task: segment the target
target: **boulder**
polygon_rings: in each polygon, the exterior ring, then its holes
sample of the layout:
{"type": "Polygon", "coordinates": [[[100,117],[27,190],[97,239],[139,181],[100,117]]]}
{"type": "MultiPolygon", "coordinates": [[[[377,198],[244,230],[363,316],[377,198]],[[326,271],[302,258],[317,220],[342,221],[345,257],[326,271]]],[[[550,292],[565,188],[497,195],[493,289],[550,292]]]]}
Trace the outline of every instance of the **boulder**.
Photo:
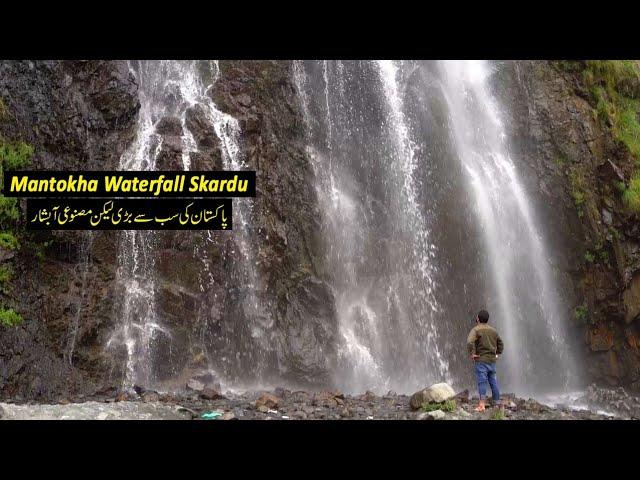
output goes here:
{"type": "Polygon", "coordinates": [[[157,402],[160,400],[160,396],[157,392],[148,390],[150,391],[145,391],[142,395],[142,400],[145,402],[157,402]]]}
{"type": "Polygon", "coordinates": [[[313,405],[320,407],[334,408],[344,403],[343,400],[344,396],[339,392],[324,391],[314,394],[313,405]]]}
{"type": "Polygon", "coordinates": [[[221,393],[216,390],[212,388],[204,388],[200,393],[199,395],[201,399],[210,400],[224,399],[225,398],[221,393]]]}
{"type": "Polygon", "coordinates": [[[361,399],[364,401],[371,402],[375,401],[376,397],[375,393],[369,390],[367,390],[364,394],[360,396],[360,400],[361,399]]]}
{"type": "Polygon", "coordinates": [[[459,402],[463,403],[467,403],[469,400],[469,391],[470,390],[466,389],[461,392],[455,395],[454,399],[459,402]]]}
{"type": "Polygon", "coordinates": [[[204,391],[205,387],[204,383],[196,379],[192,378],[187,383],[187,389],[199,392],[204,391]]]}
{"type": "Polygon", "coordinates": [[[281,399],[273,394],[268,393],[264,393],[256,400],[255,405],[259,411],[264,411],[259,408],[262,407],[266,407],[268,411],[268,409],[277,409],[280,403],[281,399]]]}
{"type": "Polygon", "coordinates": [[[205,388],[211,388],[215,390],[220,391],[221,390],[221,386],[216,376],[210,372],[205,371],[191,377],[194,380],[201,382],[205,388]]]}
{"type": "Polygon", "coordinates": [[[452,398],[456,395],[452,387],[446,383],[438,383],[415,393],[411,396],[410,403],[412,409],[417,410],[425,403],[440,403],[452,398]]]}

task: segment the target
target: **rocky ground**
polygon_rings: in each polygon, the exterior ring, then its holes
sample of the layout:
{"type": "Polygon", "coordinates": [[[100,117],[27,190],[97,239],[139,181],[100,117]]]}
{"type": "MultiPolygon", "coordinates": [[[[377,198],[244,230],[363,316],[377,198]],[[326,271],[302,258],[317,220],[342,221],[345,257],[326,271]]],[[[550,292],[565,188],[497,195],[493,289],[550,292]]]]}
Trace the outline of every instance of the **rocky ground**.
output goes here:
{"type": "Polygon", "coordinates": [[[416,409],[412,397],[391,392],[381,396],[370,392],[359,395],[346,395],[336,391],[308,392],[277,388],[271,391],[255,391],[238,394],[228,392],[223,395],[214,389],[194,384],[195,388],[179,394],[163,394],[138,388],[130,393],[112,391],[99,393],[90,397],[61,400],[58,404],[30,404],[0,403],[0,415],[2,419],[41,419],[145,420],[150,419],[239,420],[384,420],[561,420],[640,419],[640,399],[632,397],[621,389],[609,390],[590,387],[579,403],[585,403],[589,409],[577,409],[571,406],[558,404],[549,406],[532,399],[518,398],[510,394],[503,395],[503,408],[488,406],[484,413],[473,412],[478,400],[470,397],[468,391],[460,392],[443,403],[431,403],[432,412],[421,407],[416,409]]]}

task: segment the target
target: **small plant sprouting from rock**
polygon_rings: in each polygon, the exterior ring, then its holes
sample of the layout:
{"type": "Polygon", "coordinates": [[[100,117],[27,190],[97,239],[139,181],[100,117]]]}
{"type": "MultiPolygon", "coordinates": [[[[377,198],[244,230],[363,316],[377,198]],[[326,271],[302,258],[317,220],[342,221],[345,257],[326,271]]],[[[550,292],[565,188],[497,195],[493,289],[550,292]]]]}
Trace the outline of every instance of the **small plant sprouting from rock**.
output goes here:
{"type": "Polygon", "coordinates": [[[565,155],[561,154],[555,158],[555,163],[558,167],[558,168],[562,169],[567,165],[568,161],[567,157],[565,155]]]}
{"type": "Polygon", "coordinates": [[[0,232],[0,247],[9,250],[17,250],[20,246],[18,241],[12,233],[8,232],[0,232]]]}
{"type": "Polygon", "coordinates": [[[422,406],[422,410],[425,412],[430,412],[438,410],[441,410],[445,412],[454,412],[457,407],[456,401],[452,398],[441,403],[434,402],[424,403],[422,406]]]}
{"type": "Polygon", "coordinates": [[[6,293],[7,289],[7,285],[12,278],[13,272],[11,266],[5,265],[0,265],[0,292],[6,293]]]}
{"type": "Polygon", "coordinates": [[[578,212],[578,215],[581,219],[584,215],[584,208],[586,200],[586,194],[585,196],[586,186],[586,182],[582,174],[574,170],[570,174],[569,178],[571,183],[571,194],[575,205],[578,212]]]}
{"type": "Polygon", "coordinates": [[[604,265],[611,266],[611,259],[608,250],[604,247],[603,243],[599,241],[595,244],[594,248],[586,251],[584,255],[585,262],[589,264],[599,263],[604,265]]]}
{"type": "Polygon", "coordinates": [[[582,323],[586,323],[586,322],[588,318],[588,308],[586,304],[582,304],[575,308],[574,313],[574,317],[577,322],[582,323]]]}
{"type": "Polygon", "coordinates": [[[34,242],[32,241],[28,243],[29,248],[33,251],[33,253],[38,260],[42,262],[45,258],[45,254],[47,249],[53,244],[53,240],[49,240],[41,242],[34,242]]]}

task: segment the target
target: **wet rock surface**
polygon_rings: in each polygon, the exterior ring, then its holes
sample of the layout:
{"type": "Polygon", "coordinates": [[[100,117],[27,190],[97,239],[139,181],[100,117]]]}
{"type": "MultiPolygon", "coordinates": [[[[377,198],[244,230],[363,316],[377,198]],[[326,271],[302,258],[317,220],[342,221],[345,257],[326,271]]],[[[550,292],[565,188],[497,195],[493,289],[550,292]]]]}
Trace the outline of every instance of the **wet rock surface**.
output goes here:
{"type": "MultiPolygon", "coordinates": [[[[303,124],[297,96],[291,77],[291,61],[226,61],[220,63],[221,77],[212,90],[218,108],[238,120],[242,133],[238,146],[248,168],[259,172],[252,218],[254,259],[243,258],[242,249],[228,236],[214,231],[213,240],[194,254],[194,244],[204,245],[202,234],[195,232],[163,232],[158,238],[154,261],[158,272],[157,310],[164,326],[172,331],[172,349],[160,342],[158,349],[170,352],[154,372],[161,381],[201,366],[204,355],[194,323],[203,315],[207,318],[205,343],[215,352],[215,366],[228,380],[279,377],[304,385],[329,386],[337,323],[332,291],[322,275],[317,203],[310,160],[305,151],[303,124]],[[262,281],[250,292],[236,266],[252,261],[262,281]],[[202,256],[209,257],[210,278],[204,291],[201,284],[202,256]],[[252,293],[258,300],[257,313],[241,306],[252,293]],[[247,316],[259,318],[252,330],[261,329],[261,336],[249,329],[247,316]],[[265,372],[254,369],[256,363],[265,366],[265,372]],[[236,355],[240,351],[256,352],[248,355],[236,355]]],[[[86,232],[43,232],[36,237],[44,245],[39,259],[26,243],[19,253],[0,251],[2,261],[11,263],[15,272],[12,288],[3,294],[2,301],[22,314],[25,323],[13,329],[0,328],[0,399],[46,402],[91,392],[121,381],[125,363],[118,348],[105,348],[117,324],[122,288],[116,281],[118,232],[94,232],[88,250],[89,260],[85,268],[82,253],[86,232]]],[[[33,169],[60,170],[117,170],[120,157],[135,138],[140,103],[138,82],[122,61],[1,61],[0,66],[0,99],[7,114],[0,122],[0,137],[25,141],[34,147],[33,169]]],[[[219,139],[198,106],[192,107],[183,126],[176,117],[158,118],[154,130],[162,140],[157,168],[182,170],[183,132],[188,129],[200,150],[191,154],[192,169],[207,170],[223,168],[219,139]]],[[[216,397],[220,389],[207,384],[203,396],[216,397]]]]}
{"type": "MultiPolygon", "coordinates": [[[[10,256],[3,254],[3,265],[14,269],[11,284],[0,293],[2,304],[15,309],[25,320],[16,328],[0,328],[0,398],[51,400],[63,395],[92,392],[102,384],[112,366],[104,349],[97,347],[105,344],[108,333],[113,324],[113,281],[115,269],[116,232],[93,232],[89,266],[84,268],[83,247],[88,238],[87,232],[74,231],[36,232],[20,238],[21,249],[10,256]]],[[[0,61],[0,98],[5,114],[0,120],[0,139],[24,141],[33,147],[34,154],[28,168],[35,170],[116,170],[121,155],[134,137],[138,107],[138,87],[125,61],[0,61]]]]}
{"type": "Polygon", "coordinates": [[[584,62],[571,62],[573,67],[567,68],[564,62],[530,61],[500,62],[497,85],[511,117],[507,123],[516,157],[522,161],[518,167],[535,204],[539,217],[545,219],[546,233],[555,257],[549,261],[555,264],[556,275],[568,305],[567,319],[572,325],[572,350],[581,353],[581,367],[590,380],[609,386],[623,386],[636,393],[640,392],[640,231],[637,218],[624,207],[621,196],[614,186],[620,182],[629,182],[635,162],[628,150],[614,138],[610,129],[593,114],[596,104],[584,79],[584,62]]]}
{"type": "Polygon", "coordinates": [[[590,385],[587,390],[586,394],[581,400],[585,402],[591,409],[596,410],[601,409],[612,413],[621,418],[640,419],[640,397],[629,394],[624,388],[620,387],[613,389],[600,388],[595,385],[590,385]]]}
{"type": "MultiPolygon", "coordinates": [[[[456,402],[454,411],[435,410],[427,412],[421,409],[416,411],[410,407],[410,396],[389,392],[383,396],[368,392],[358,395],[346,395],[338,391],[325,391],[315,392],[278,388],[271,391],[254,391],[243,393],[225,392],[224,396],[213,400],[204,398],[195,391],[173,394],[153,392],[153,400],[147,400],[151,394],[148,390],[141,395],[134,392],[123,392],[113,391],[88,397],[61,400],[56,404],[0,404],[1,419],[43,419],[144,420],[148,419],[219,420],[560,420],[603,420],[616,418],[595,410],[576,410],[564,405],[549,406],[532,399],[518,398],[511,394],[503,395],[503,407],[495,407],[489,402],[485,412],[474,412],[478,399],[459,394],[455,398],[456,402]]],[[[612,407],[608,395],[619,397],[619,393],[605,393],[601,391],[596,396],[602,405],[612,407]]],[[[625,415],[618,418],[638,418],[625,415]]],[[[631,397],[624,397],[627,403],[631,397]]]]}

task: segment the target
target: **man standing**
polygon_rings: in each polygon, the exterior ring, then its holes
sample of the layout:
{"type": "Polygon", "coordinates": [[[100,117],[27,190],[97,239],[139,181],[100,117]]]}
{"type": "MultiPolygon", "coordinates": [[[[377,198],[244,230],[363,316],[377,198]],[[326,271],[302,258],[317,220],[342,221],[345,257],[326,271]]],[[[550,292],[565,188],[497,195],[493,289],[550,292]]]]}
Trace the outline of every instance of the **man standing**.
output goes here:
{"type": "Polygon", "coordinates": [[[495,405],[499,404],[500,400],[500,394],[497,382],[496,373],[496,360],[503,351],[503,343],[497,332],[492,326],[488,325],[489,314],[486,310],[482,310],[477,314],[476,321],[476,326],[470,331],[467,341],[467,346],[472,360],[474,361],[479,393],[479,404],[475,411],[481,412],[485,410],[485,400],[487,385],[489,383],[492,393],[492,398],[495,405]]]}

